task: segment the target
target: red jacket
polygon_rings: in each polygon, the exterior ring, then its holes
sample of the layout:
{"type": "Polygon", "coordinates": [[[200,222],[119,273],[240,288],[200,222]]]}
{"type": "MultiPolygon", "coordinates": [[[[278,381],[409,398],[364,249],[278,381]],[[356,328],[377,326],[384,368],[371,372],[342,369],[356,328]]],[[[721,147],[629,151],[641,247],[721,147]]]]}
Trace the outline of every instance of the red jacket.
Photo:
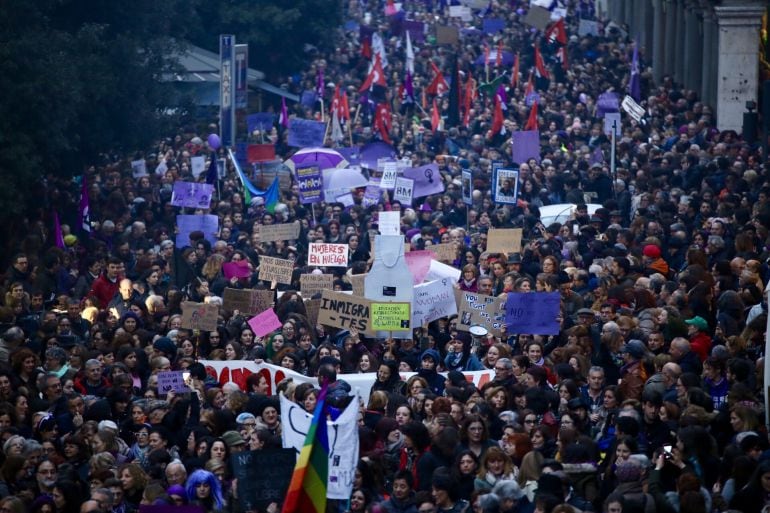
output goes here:
{"type": "Polygon", "coordinates": [[[99,309],[106,309],[110,301],[119,291],[119,279],[116,279],[115,282],[111,282],[103,272],[93,283],[91,289],[88,293],[88,296],[92,296],[96,297],[99,303],[99,309]]]}
{"type": "Polygon", "coordinates": [[[690,339],[691,350],[696,353],[702,362],[707,358],[710,352],[712,345],[712,341],[710,337],[705,333],[700,331],[690,339]]]}

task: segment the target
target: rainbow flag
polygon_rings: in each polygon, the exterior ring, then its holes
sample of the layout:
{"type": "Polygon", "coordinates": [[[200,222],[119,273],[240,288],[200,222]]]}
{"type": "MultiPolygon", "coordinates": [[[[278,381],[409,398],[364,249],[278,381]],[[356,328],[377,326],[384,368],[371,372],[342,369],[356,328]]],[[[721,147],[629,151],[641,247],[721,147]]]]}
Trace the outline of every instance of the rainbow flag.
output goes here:
{"type": "Polygon", "coordinates": [[[277,174],[269,188],[264,191],[257,189],[249,180],[243,172],[231,149],[228,149],[228,153],[238,176],[242,184],[244,192],[244,200],[247,205],[250,204],[252,197],[260,197],[264,198],[265,204],[265,208],[268,212],[273,213],[279,200],[279,180],[277,174]]]}
{"type": "Polygon", "coordinates": [[[327,392],[327,386],[325,383],[320,392],[312,421],[296,464],[281,513],[325,513],[327,490],[329,454],[325,400],[327,392]]]}

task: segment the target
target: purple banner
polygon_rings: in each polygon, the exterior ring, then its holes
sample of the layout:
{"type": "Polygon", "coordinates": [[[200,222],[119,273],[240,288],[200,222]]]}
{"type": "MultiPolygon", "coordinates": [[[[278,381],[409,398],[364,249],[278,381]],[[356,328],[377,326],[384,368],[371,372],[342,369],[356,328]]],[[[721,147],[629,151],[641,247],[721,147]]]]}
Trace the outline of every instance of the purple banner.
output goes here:
{"type": "Polygon", "coordinates": [[[544,293],[532,292],[534,293],[509,293],[505,306],[505,320],[508,334],[524,334],[555,335],[559,334],[560,324],[558,318],[560,314],[560,292],[544,293]]]}
{"type": "Polygon", "coordinates": [[[309,204],[316,203],[321,201],[322,183],[323,185],[321,172],[318,166],[296,169],[296,179],[298,183],[299,193],[299,199],[302,204],[309,204]]]}
{"type": "Polygon", "coordinates": [[[442,194],[445,190],[445,185],[439,172],[437,164],[430,164],[422,167],[404,169],[403,176],[414,180],[413,199],[423,197],[434,194],[442,194]]]}
{"type": "Polygon", "coordinates": [[[494,18],[485,18],[483,21],[483,32],[487,34],[494,34],[500,32],[504,30],[506,24],[504,19],[494,18]]]}
{"type": "Polygon", "coordinates": [[[290,121],[288,137],[288,145],[302,148],[311,147],[318,147],[323,146],[325,128],[325,124],[319,121],[305,120],[295,118],[290,121]]]}
{"type": "Polygon", "coordinates": [[[540,155],[540,148],[539,131],[534,130],[532,131],[525,131],[513,132],[512,137],[512,159],[514,163],[521,164],[533,157],[539,164],[541,158],[540,155]]]}
{"type": "Polygon", "coordinates": [[[208,209],[213,195],[214,186],[210,184],[191,182],[177,181],[174,182],[171,200],[172,206],[184,207],[208,209]]]}
{"type": "Polygon", "coordinates": [[[599,95],[597,103],[596,118],[602,118],[607,112],[619,112],[619,98],[617,94],[609,92],[599,95]]]}

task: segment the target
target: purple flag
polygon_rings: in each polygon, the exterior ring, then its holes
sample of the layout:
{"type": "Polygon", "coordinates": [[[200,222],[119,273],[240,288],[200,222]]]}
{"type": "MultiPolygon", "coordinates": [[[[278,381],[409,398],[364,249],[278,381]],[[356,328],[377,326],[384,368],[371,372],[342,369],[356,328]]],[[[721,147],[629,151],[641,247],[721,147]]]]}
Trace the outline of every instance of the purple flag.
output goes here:
{"type": "Polygon", "coordinates": [[[486,34],[494,34],[503,31],[505,28],[505,20],[497,18],[484,18],[483,23],[483,32],[486,34]]]}
{"type": "Polygon", "coordinates": [[[414,95],[413,84],[411,74],[407,71],[405,80],[404,81],[404,85],[405,97],[404,102],[409,103],[414,102],[414,95]]]}
{"type": "Polygon", "coordinates": [[[602,164],[604,161],[604,156],[602,151],[601,146],[597,146],[594,151],[593,151],[589,160],[589,164],[593,164],[597,163],[602,164]]]}
{"type": "Polygon", "coordinates": [[[65,245],[62,231],[58,214],[55,210],[53,214],[54,231],[55,243],[58,248],[64,249],[65,245]]]}
{"type": "Polygon", "coordinates": [[[540,148],[539,131],[535,130],[525,131],[513,132],[512,137],[512,158],[513,162],[520,164],[532,158],[536,159],[539,164],[540,160],[540,148]]]}
{"type": "Polygon", "coordinates": [[[442,180],[437,164],[430,164],[421,167],[404,169],[403,174],[404,177],[414,180],[413,187],[413,198],[418,198],[428,196],[434,194],[442,194],[445,190],[445,185],[442,180]]]}
{"type": "Polygon", "coordinates": [[[501,84],[498,88],[496,93],[498,97],[499,96],[503,110],[507,110],[506,106],[508,102],[507,96],[504,85],[501,84]]]}
{"type": "Polygon", "coordinates": [[[82,177],[81,192],[78,214],[78,225],[82,231],[90,234],[91,230],[89,201],[87,181],[85,173],[82,177]]]}
{"type": "Polygon", "coordinates": [[[638,46],[635,42],[630,73],[629,90],[630,96],[637,102],[641,101],[641,92],[640,75],[638,55],[638,46]]]}

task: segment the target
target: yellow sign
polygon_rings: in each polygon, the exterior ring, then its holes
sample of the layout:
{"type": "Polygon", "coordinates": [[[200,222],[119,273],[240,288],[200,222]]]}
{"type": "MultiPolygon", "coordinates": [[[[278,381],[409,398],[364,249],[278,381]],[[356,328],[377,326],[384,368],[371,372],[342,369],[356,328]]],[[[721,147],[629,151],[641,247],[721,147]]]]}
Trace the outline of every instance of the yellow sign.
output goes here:
{"type": "Polygon", "coordinates": [[[371,303],[370,310],[370,331],[409,331],[411,328],[410,320],[411,316],[411,303],[407,302],[390,302],[386,303],[371,303]]]}

